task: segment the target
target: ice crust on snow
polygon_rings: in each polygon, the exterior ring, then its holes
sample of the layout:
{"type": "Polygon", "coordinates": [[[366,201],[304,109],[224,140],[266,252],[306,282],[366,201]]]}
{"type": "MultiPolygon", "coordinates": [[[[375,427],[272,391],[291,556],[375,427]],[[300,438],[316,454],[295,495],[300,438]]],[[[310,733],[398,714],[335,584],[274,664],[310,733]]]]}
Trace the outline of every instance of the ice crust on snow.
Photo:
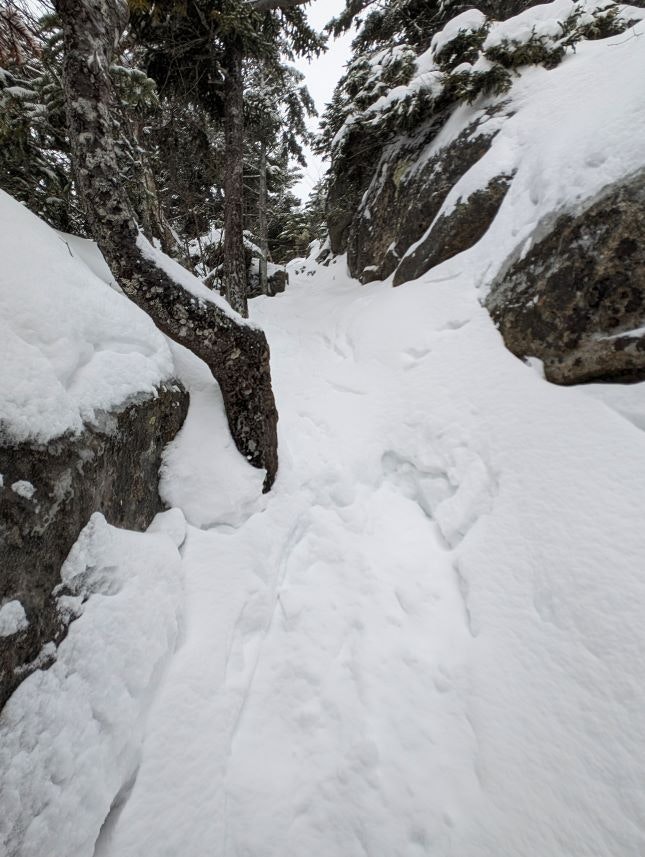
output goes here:
{"type": "Polygon", "coordinates": [[[46,442],[69,431],[76,432],[100,410],[111,410],[135,394],[150,393],[173,374],[172,358],[165,341],[148,316],[98,278],[56,232],[5,193],[0,191],[0,364],[0,430],[12,440],[46,442]]]}
{"type": "Polygon", "coordinates": [[[71,255],[75,257],[86,265],[98,278],[118,291],[121,291],[116,284],[113,276],[95,241],[59,231],[58,235],[68,248],[71,255]]]}
{"type": "Polygon", "coordinates": [[[0,637],[8,637],[26,629],[28,627],[28,623],[24,609],[19,600],[12,600],[3,604],[0,608],[0,637]]]}
{"type": "MultiPolygon", "coordinates": [[[[148,706],[177,640],[182,604],[182,583],[179,554],[171,537],[161,531],[142,535],[109,527],[101,515],[95,515],[82,533],[63,568],[61,578],[78,596],[65,596],[82,615],[72,624],[51,668],[30,675],[11,697],[0,717],[0,853],[14,857],[92,857],[101,826],[115,798],[136,772],[148,706]]],[[[8,606],[0,610],[0,627],[8,606]]]]}

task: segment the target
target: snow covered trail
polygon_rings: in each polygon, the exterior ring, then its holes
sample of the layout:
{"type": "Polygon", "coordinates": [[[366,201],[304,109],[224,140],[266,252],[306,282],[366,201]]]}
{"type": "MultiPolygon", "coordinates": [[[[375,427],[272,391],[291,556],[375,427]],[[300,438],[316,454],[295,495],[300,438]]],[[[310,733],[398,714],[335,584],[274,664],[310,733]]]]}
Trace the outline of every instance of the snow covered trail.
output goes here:
{"type": "MultiPolygon", "coordinates": [[[[640,653],[645,645],[645,528],[641,525],[645,485],[645,436],[639,426],[597,399],[612,398],[602,386],[581,390],[555,388],[507,353],[474,291],[464,255],[399,290],[380,283],[361,288],[346,277],[342,260],[327,269],[302,268],[285,296],[254,302],[254,316],[267,330],[280,415],[281,471],[273,493],[260,498],[261,475],[248,469],[228,442],[217,388],[193,359],[175,352],[193,394],[189,421],[167,456],[163,492],[191,523],[182,551],[187,593],[184,635],[149,718],[141,765],[132,789],[105,824],[95,857],[418,857],[501,857],[639,855],[645,850],[645,685],[640,653]]],[[[643,415],[645,386],[640,384],[618,398],[623,413],[643,415]]]]}

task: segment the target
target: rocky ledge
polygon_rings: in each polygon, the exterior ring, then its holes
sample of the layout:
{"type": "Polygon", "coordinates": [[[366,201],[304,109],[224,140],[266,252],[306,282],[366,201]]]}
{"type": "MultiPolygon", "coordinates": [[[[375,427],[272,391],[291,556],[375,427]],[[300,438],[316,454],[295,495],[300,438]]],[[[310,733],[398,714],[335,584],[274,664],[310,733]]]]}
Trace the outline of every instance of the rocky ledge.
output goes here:
{"type": "Polygon", "coordinates": [[[644,170],[625,182],[609,187],[580,211],[563,213],[539,227],[530,250],[522,256],[519,251],[493,283],[486,304],[509,349],[519,357],[533,356],[542,360],[546,377],[555,383],[570,384],[593,381],[640,381],[645,379],[645,177],[644,170]]]}
{"type": "Polygon", "coordinates": [[[20,621],[0,623],[0,710],[17,685],[38,667],[46,667],[55,658],[55,646],[64,638],[71,617],[59,611],[57,600],[61,567],[79,534],[94,512],[101,511],[112,525],[134,530],[144,530],[162,506],[158,493],[158,474],[164,447],[179,432],[188,409],[188,394],[178,383],[161,387],[155,396],[132,400],[113,412],[105,413],[79,435],[66,435],[45,445],[28,443],[12,444],[0,437],[0,563],[0,602],[4,612],[20,621]]]}

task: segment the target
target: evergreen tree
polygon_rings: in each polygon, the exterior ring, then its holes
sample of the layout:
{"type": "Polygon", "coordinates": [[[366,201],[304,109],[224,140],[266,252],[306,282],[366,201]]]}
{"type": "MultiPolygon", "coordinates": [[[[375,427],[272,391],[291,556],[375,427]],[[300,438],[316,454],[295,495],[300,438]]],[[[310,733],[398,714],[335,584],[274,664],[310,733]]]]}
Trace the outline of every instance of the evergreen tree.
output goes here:
{"type": "Polygon", "coordinates": [[[195,353],[209,366],[221,389],[232,436],[240,451],[253,466],[266,468],[265,490],[270,488],[277,470],[277,414],[271,386],[268,345],[261,330],[242,324],[214,302],[197,299],[185,284],[184,276],[165,263],[160,263],[142,234],[128,191],[121,181],[117,150],[114,86],[110,74],[116,44],[127,25],[127,7],[119,0],[55,0],[64,35],[63,79],[68,130],[78,194],[93,235],[124,293],[150,315],[160,330],[195,353]]]}
{"type": "Polygon", "coordinates": [[[324,39],[309,26],[302,8],[306,0],[188,0],[180,3],[175,0],[142,0],[135,8],[132,18],[134,31],[146,51],[147,71],[157,82],[162,95],[174,93],[206,110],[211,117],[221,119],[224,126],[224,210],[225,260],[224,269],[225,291],[232,306],[246,316],[246,268],[243,233],[244,84],[244,62],[248,57],[263,62],[271,76],[282,67],[282,54],[312,54],[324,49],[324,39]]]}
{"type": "MultiPolygon", "coordinates": [[[[306,116],[316,115],[311,95],[303,84],[304,76],[291,66],[279,61],[271,67],[264,62],[251,61],[248,65],[244,97],[247,149],[251,151],[251,177],[256,178],[255,194],[257,201],[255,222],[252,227],[260,251],[259,270],[261,292],[268,294],[267,266],[269,254],[269,221],[275,221],[279,208],[283,208],[289,197],[289,190],[299,178],[299,174],[290,169],[290,159],[295,159],[301,166],[305,165],[303,144],[311,142],[312,136],[306,126],[306,116]]],[[[272,223],[274,236],[277,229],[272,223]]],[[[247,177],[247,190],[251,178],[247,177]]]]}
{"type": "Polygon", "coordinates": [[[74,195],[70,166],[62,87],[60,83],[61,63],[56,31],[46,18],[41,25],[32,19],[24,9],[12,4],[0,10],[0,185],[7,192],[24,203],[53,226],[66,231],[84,232],[85,226],[74,195]]]}

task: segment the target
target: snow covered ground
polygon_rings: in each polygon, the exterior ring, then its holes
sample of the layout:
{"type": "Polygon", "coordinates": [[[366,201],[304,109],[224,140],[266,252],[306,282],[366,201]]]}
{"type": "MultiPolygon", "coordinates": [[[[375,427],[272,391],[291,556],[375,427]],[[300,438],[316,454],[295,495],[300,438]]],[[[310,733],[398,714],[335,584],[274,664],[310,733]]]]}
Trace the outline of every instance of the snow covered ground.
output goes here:
{"type": "Polygon", "coordinates": [[[110,527],[99,513],[92,517],[62,568],[61,578],[70,594],[60,598],[61,607],[78,616],[58,650],[54,666],[31,674],[11,697],[0,717],[0,853],[5,857],[67,857],[93,854],[96,838],[115,798],[128,787],[138,767],[147,711],[178,639],[183,601],[181,560],[177,549],[185,534],[185,521],[177,509],[158,515],[147,534],[135,533],[110,527]]]}
{"type": "Polygon", "coordinates": [[[286,295],[254,302],[254,316],[269,333],[280,416],[282,466],[275,490],[259,499],[259,474],[242,467],[224,433],[217,389],[185,353],[181,366],[193,388],[193,415],[168,455],[163,489],[191,523],[182,553],[187,592],[185,634],[151,711],[135,785],[105,825],[95,857],[219,857],[451,855],[641,855],[645,846],[643,627],[645,532],[640,519],[645,490],[645,434],[628,415],[645,409],[645,384],[621,389],[619,413],[607,406],[615,388],[557,389],[507,352],[471,286],[467,253],[398,291],[379,283],[363,289],[345,275],[343,263],[295,276],[286,295]]]}
{"type": "Polygon", "coordinates": [[[245,465],[226,433],[219,390],[195,358],[177,350],[177,367],[192,391],[191,412],[184,430],[167,452],[162,491],[189,519],[180,575],[173,557],[183,535],[128,535],[128,545],[115,544],[117,566],[131,556],[111,589],[115,561],[101,554],[93,593],[51,671],[29,677],[5,710],[3,804],[28,830],[14,856],[109,857],[302,857],[458,855],[497,857],[640,855],[645,847],[644,684],[642,668],[645,538],[641,517],[645,490],[645,386],[556,388],[508,353],[472,288],[474,268],[482,264],[475,251],[448,262],[417,282],[393,291],[387,283],[361,287],[347,277],[342,259],[328,268],[299,265],[286,295],[254,301],[253,314],[270,336],[280,420],[282,465],[274,491],[260,495],[261,474],[245,465]],[[113,797],[117,800],[93,846],[113,797]]]}

